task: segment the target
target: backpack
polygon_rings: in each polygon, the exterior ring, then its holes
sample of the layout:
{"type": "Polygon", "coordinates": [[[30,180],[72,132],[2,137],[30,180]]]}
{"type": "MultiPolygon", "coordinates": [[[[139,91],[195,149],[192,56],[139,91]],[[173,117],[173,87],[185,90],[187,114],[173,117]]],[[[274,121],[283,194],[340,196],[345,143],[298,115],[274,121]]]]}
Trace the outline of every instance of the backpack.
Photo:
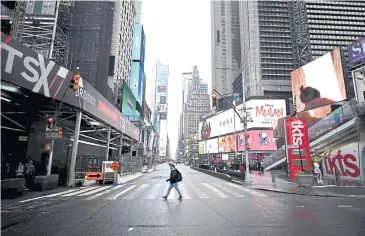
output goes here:
{"type": "Polygon", "coordinates": [[[183,178],[182,177],[181,173],[177,170],[176,169],[177,173],[176,180],[177,182],[181,182],[183,178]]]}

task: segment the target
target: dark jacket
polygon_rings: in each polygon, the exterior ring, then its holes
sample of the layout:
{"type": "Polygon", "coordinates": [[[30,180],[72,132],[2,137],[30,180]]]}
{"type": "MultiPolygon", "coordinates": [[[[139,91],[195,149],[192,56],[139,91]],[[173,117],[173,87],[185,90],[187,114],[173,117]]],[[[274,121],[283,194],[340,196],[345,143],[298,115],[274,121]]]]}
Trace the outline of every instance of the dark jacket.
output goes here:
{"type": "Polygon", "coordinates": [[[177,183],[178,172],[177,169],[172,169],[170,173],[170,178],[166,180],[166,182],[170,181],[171,184],[176,183],[177,183]]]}

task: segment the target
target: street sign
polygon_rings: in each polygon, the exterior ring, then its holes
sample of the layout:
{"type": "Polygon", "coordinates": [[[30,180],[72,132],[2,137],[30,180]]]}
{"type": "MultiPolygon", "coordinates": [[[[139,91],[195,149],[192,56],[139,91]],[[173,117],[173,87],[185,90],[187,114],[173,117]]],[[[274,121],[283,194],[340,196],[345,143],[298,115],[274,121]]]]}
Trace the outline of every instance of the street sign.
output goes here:
{"type": "Polygon", "coordinates": [[[118,162],[114,161],[111,165],[110,168],[115,172],[117,172],[120,166],[118,162]]]}
{"type": "Polygon", "coordinates": [[[104,178],[104,173],[102,172],[87,172],[86,175],[86,179],[89,180],[103,180],[104,178]]]}

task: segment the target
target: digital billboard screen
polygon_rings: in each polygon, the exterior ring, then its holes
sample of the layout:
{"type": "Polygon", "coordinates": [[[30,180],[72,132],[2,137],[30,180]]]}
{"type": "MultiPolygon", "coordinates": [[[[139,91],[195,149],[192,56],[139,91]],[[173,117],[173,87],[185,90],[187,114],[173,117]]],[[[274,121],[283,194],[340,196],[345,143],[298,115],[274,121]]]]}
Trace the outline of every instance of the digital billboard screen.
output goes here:
{"type": "Polygon", "coordinates": [[[127,116],[133,116],[137,115],[136,110],[136,100],[131,90],[126,83],[125,84],[124,82],[122,92],[123,90],[122,108],[122,113],[127,116]]]}
{"type": "Polygon", "coordinates": [[[130,88],[134,96],[139,103],[140,104],[142,104],[143,96],[143,90],[144,80],[145,74],[140,62],[132,62],[131,71],[131,77],[130,84],[130,88]]]}
{"type": "Polygon", "coordinates": [[[168,110],[168,105],[166,104],[159,104],[158,107],[158,112],[160,113],[163,112],[161,113],[166,113],[168,110]]]}
{"type": "MultiPolygon", "coordinates": [[[[252,131],[248,131],[248,142],[250,149],[250,150],[257,151],[275,151],[278,149],[277,148],[273,132],[273,130],[250,130],[252,131]]],[[[238,151],[245,151],[245,137],[243,132],[239,133],[238,134],[238,151]]]]}
{"type": "Polygon", "coordinates": [[[341,57],[341,52],[339,48],[337,48],[332,51],[301,67],[291,72],[292,91],[294,106],[298,112],[309,110],[328,105],[347,99],[346,93],[343,68],[341,57]]]}
{"type": "Polygon", "coordinates": [[[365,37],[363,38],[358,40],[353,43],[347,47],[348,55],[348,59],[351,64],[354,64],[361,61],[365,61],[365,37]]]}
{"type": "Polygon", "coordinates": [[[158,88],[158,92],[165,92],[166,90],[166,86],[162,85],[159,85],[158,88]]]}
{"type": "Polygon", "coordinates": [[[145,53],[145,35],[143,27],[143,25],[139,24],[134,24],[133,32],[133,36],[132,55],[132,60],[135,61],[139,61],[143,68],[144,63],[145,53]]]}
{"type": "Polygon", "coordinates": [[[218,142],[218,150],[221,154],[221,152],[227,153],[225,152],[235,152],[236,148],[235,139],[234,135],[226,135],[228,136],[219,137],[218,142]]]}
{"type": "Polygon", "coordinates": [[[167,120],[167,112],[161,112],[159,115],[159,120],[167,120]]]}
{"type": "Polygon", "coordinates": [[[213,154],[211,153],[218,153],[218,138],[213,138],[215,139],[211,139],[206,141],[207,143],[206,147],[207,149],[207,153],[213,154]]]}
{"type": "Polygon", "coordinates": [[[358,102],[361,103],[365,102],[365,66],[354,71],[353,70],[353,75],[355,94],[358,102]]]}

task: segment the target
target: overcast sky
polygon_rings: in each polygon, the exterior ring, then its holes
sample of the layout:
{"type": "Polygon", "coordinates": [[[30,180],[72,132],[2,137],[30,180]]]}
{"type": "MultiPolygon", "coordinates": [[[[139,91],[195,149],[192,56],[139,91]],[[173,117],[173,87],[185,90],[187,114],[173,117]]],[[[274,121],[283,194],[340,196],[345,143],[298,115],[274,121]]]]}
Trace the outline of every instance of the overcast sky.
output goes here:
{"type": "Polygon", "coordinates": [[[144,27],[146,38],[146,47],[145,72],[147,80],[146,91],[146,99],[149,105],[151,104],[150,98],[152,81],[155,79],[154,66],[158,60],[163,64],[170,66],[168,93],[168,131],[171,147],[171,154],[174,157],[178,141],[178,130],[179,116],[182,109],[181,105],[182,101],[182,72],[192,72],[193,66],[197,65],[200,76],[204,81],[209,83],[209,89],[211,84],[211,60],[210,51],[211,47],[210,20],[210,0],[144,0],[142,3],[142,22],[144,27]]]}

